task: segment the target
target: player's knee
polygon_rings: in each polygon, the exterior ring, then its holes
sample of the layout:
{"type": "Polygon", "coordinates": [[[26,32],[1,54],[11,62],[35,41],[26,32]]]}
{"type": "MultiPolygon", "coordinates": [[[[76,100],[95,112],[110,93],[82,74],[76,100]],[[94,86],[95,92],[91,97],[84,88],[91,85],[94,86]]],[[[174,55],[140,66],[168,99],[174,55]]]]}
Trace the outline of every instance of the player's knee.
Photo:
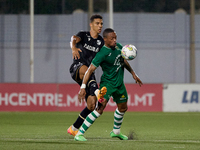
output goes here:
{"type": "Polygon", "coordinates": [[[98,84],[97,86],[96,80],[89,80],[87,85],[88,85],[89,90],[90,94],[94,94],[97,89],[98,89],[98,84]]]}
{"type": "Polygon", "coordinates": [[[127,106],[126,108],[123,108],[117,109],[121,112],[126,112],[128,110],[127,106]]]}
{"type": "Polygon", "coordinates": [[[105,108],[107,104],[107,100],[103,101],[102,103],[98,103],[97,112],[102,115],[105,108]]]}
{"type": "Polygon", "coordinates": [[[95,104],[90,104],[86,106],[88,107],[87,108],[91,111],[93,111],[95,108],[95,104]]]}
{"type": "Polygon", "coordinates": [[[93,111],[95,109],[96,105],[96,97],[94,96],[89,96],[87,100],[87,108],[91,111],[93,111]]]}
{"type": "Polygon", "coordinates": [[[121,112],[126,112],[128,109],[127,105],[120,105],[122,106],[118,107],[118,110],[121,112]]]}

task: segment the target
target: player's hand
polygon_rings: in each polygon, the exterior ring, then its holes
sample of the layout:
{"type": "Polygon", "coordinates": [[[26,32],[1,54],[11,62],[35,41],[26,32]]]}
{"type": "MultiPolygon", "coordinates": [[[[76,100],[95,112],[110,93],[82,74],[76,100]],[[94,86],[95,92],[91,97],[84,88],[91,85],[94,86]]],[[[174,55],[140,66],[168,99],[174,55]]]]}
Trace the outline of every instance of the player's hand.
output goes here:
{"type": "Polygon", "coordinates": [[[142,81],[141,81],[137,75],[134,75],[133,78],[135,79],[136,83],[138,83],[140,86],[140,88],[142,84],[143,85],[142,81]]]}
{"type": "Polygon", "coordinates": [[[85,98],[86,92],[84,88],[80,89],[80,90],[78,94],[78,99],[81,104],[81,100],[82,102],[85,98]]]}
{"type": "Polygon", "coordinates": [[[78,53],[83,51],[82,50],[78,48],[73,48],[72,51],[73,59],[80,59],[80,54],[78,53]]]}

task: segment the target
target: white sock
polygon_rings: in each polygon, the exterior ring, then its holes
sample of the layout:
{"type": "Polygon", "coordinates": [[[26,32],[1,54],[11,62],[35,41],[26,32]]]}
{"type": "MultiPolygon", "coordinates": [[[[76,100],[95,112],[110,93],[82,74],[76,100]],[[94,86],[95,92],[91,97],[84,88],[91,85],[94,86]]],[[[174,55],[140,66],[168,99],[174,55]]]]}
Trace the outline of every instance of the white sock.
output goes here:
{"type": "Polygon", "coordinates": [[[75,131],[80,130],[76,128],[75,128],[72,124],[72,130],[75,131]]]}
{"type": "Polygon", "coordinates": [[[113,129],[113,132],[116,134],[120,134],[120,129],[113,129]]]}
{"type": "Polygon", "coordinates": [[[94,122],[98,117],[100,117],[101,114],[100,114],[95,110],[89,114],[84,121],[77,134],[77,136],[82,134],[83,135],[86,131],[94,122]]]}
{"type": "Polygon", "coordinates": [[[120,112],[118,109],[118,107],[115,111],[114,116],[114,123],[113,132],[116,134],[120,134],[120,129],[123,121],[123,117],[125,113],[124,112],[120,112]]]}
{"type": "Polygon", "coordinates": [[[96,89],[94,93],[95,93],[96,97],[98,96],[99,90],[100,89],[96,89]]]}

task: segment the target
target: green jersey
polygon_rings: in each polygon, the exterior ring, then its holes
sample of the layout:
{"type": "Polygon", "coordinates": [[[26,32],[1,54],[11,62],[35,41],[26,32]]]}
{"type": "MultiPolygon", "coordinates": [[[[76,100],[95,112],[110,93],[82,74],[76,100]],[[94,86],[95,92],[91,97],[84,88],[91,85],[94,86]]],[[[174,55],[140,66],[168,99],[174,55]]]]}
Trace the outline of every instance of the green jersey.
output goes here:
{"type": "Polygon", "coordinates": [[[124,68],[123,64],[124,60],[121,55],[121,53],[122,45],[118,43],[117,44],[114,51],[112,49],[107,47],[104,45],[101,49],[96,55],[94,59],[92,60],[92,64],[96,67],[98,67],[100,65],[103,71],[103,75],[101,77],[101,83],[108,84],[113,87],[117,87],[122,85],[123,84],[124,72],[124,68]]]}

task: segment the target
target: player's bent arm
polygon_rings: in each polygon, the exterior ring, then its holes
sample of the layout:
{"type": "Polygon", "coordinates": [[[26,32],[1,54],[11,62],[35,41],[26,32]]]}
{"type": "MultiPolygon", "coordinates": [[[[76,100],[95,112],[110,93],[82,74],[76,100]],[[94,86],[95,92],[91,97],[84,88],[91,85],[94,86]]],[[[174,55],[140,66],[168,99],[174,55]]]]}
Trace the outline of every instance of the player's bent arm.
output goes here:
{"type": "Polygon", "coordinates": [[[71,37],[70,46],[72,50],[72,54],[74,59],[78,59],[77,58],[79,59],[80,58],[79,51],[82,52],[81,49],[77,48],[76,45],[77,43],[81,41],[81,40],[78,36],[74,35],[71,37]]]}
{"type": "Polygon", "coordinates": [[[143,84],[141,80],[139,78],[137,74],[135,73],[130,65],[127,60],[124,59],[125,68],[131,73],[136,82],[137,83],[141,86],[143,84]]]}
{"type": "Polygon", "coordinates": [[[79,37],[75,35],[74,35],[71,37],[70,46],[72,48],[76,47],[76,43],[80,42],[81,41],[80,37],[79,37]]]}
{"type": "Polygon", "coordinates": [[[86,84],[88,81],[91,75],[96,69],[96,67],[92,64],[91,64],[85,73],[82,84],[86,84]]]}
{"type": "Polygon", "coordinates": [[[127,60],[124,59],[125,68],[134,76],[135,76],[135,73],[130,65],[127,60]]]}

